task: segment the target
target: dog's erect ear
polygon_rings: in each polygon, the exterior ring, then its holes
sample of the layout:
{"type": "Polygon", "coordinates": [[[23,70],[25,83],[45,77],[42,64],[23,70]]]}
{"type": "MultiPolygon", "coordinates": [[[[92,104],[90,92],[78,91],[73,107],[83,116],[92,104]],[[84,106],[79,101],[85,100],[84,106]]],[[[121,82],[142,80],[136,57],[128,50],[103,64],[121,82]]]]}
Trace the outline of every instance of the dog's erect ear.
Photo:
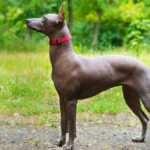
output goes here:
{"type": "Polygon", "coordinates": [[[64,10],[64,2],[61,6],[60,10],[58,14],[59,18],[59,21],[64,21],[65,17],[64,10]]]}

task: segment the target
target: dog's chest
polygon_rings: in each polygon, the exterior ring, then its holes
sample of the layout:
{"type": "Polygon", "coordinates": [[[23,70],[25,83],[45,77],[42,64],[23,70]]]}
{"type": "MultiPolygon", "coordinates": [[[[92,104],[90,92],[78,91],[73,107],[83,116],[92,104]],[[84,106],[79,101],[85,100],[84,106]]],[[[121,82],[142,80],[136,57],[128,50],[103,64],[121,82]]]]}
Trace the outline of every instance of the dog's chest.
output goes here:
{"type": "Polygon", "coordinates": [[[74,94],[77,93],[78,85],[77,73],[76,69],[70,68],[69,67],[65,68],[61,67],[63,68],[58,68],[54,70],[53,70],[52,74],[52,78],[57,91],[60,95],[66,95],[64,96],[70,95],[68,96],[72,95],[76,95],[74,94]]]}

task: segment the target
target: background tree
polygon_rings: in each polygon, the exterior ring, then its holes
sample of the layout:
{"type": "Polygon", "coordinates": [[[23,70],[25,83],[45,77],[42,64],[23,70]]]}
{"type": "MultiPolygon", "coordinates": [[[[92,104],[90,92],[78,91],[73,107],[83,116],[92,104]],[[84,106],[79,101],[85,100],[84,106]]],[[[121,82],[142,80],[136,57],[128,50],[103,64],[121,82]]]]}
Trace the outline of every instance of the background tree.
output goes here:
{"type": "Polygon", "coordinates": [[[68,26],[70,30],[70,32],[72,32],[73,24],[73,18],[74,20],[73,11],[73,4],[72,0],[68,0],[68,19],[69,17],[68,22],[68,26]]]}
{"type": "MultiPolygon", "coordinates": [[[[96,47],[100,50],[104,50],[110,48],[117,47],[127,47],[135,49],[148,49],[150,42],[150,32],[149,28],[150,24],[150,1],[146,0],[107,0],[92,0],[94,1],[86,0],[66,0],[66,10],[65,10],[69,28],[73,35],[73,39],[74,45],[81,47],[85,46],[89,48],[96,47]]],[[[7,0],[0,2],[0,40],[1,42],[0,47],[0,51],[5,49],[10,50],[31,50],[36,49],[37,41],[44,45],[46,38],[41,34],[37,34],[27,29],[25,22],[25,18],[39,17],[47,13],[57,13],[63,0],[7,0]],[[30,46],[27,45],[28,41],[30,41],[30,46]],[[32,35],[32,41],[30,36],[32,35]]]]}

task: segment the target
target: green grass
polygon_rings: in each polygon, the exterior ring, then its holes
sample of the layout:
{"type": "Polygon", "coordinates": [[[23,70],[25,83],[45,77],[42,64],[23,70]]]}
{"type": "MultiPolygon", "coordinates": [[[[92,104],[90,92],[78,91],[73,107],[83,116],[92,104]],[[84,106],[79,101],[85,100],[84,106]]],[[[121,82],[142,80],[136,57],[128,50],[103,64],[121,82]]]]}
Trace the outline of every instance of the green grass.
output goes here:
{"type": "Polygon", "coordinates": [[[0,53],[0,62],[1,60],[0,67],[0,114],[5,115],[11,115],[15,113],[18,113],[22,115],[35,115],[50,112],[48,111],[58,112],[58,108],[54,107],[57,103],[56,92],[54,88],[53,83],[51,79],[51,72],[50,74],[51,67],[48,59],[48,53],[12,53],[14,54],[6,53],[0,53]]]}
{"type": "MultiPolygon", "coordinates": [[[[24,53],[9,53],[1,52],[0,55],[0,116],[13,116],[14,114],[18,114],[21,116],[40,116],[44,114],[44,116],[51,114],[55,114],[59,113],[58,97],[51,79],[51,66],[49,60],[49,56],[48,52],[24,53]]],[[[123,99],[121,87],[117,87],[106,92],[104,92],[96,96],[89,99],[79,101],[78,106],[78,111],[82,113],[87,111],[94,114],[103,113],[109,113],[114,114],[124,112],[130,112],[125,103],[123,99]]],[[[138,58],[150,67],[150,55],[142,53],[138,58]]],[[[39,124],[43,124],[45,120],[38,120],[39,124]]],[[[88,54],[91,55],[91,53],[88,54]]],[[[126,52],[121,52],[124,53],[126,52]]]]}

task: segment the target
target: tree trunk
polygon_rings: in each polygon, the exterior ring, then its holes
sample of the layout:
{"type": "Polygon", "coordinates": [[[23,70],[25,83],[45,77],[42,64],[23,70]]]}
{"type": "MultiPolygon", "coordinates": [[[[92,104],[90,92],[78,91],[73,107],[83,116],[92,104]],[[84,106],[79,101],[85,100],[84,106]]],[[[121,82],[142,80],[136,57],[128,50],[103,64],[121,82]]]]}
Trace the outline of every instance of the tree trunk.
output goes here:
{"type": "Polygon", "coordinates": [[[74,19],[73,14],[73,9],[72,0],[68,0],[68,5],[69,19],[68,26],[71,33],[72,33],[73,23],[73,17],[74,19]]]}
{"type": "Polygon", "coordinates": [[[138,3],[140,1],[136,0],[133,0],[134,3],[138,3]]]}
{"type": "Polygon", "coordinates": [[[92,44],[94,46],[96,46],[98,42],[99,28],[100,24],[99,26],[99,22],[98,22],[94,24],[94,34],[92,44]]]}
{"type": "Polygon", "coordinates": [[[98,17],[98,21],[94,24],[93,39],[92,44],[94,46],[96,46],[98,42],[99,31],[100,25],[100,12],[97,12],[98,17]]]}
{"type": "MultiPolygon", "coordinates": [[[[7,19],[6,12],[7,14],[6,9],[2,9],[1,11],[4,19],[2,19],[2,23],[1,30],[3,33],[6,31],[6,17],[7,19]]],[[[3,8],[5,8],[4,6],[3,8]]],[[[2,4],[2,6],[3,6],[3,5],[2,4]]]]}

